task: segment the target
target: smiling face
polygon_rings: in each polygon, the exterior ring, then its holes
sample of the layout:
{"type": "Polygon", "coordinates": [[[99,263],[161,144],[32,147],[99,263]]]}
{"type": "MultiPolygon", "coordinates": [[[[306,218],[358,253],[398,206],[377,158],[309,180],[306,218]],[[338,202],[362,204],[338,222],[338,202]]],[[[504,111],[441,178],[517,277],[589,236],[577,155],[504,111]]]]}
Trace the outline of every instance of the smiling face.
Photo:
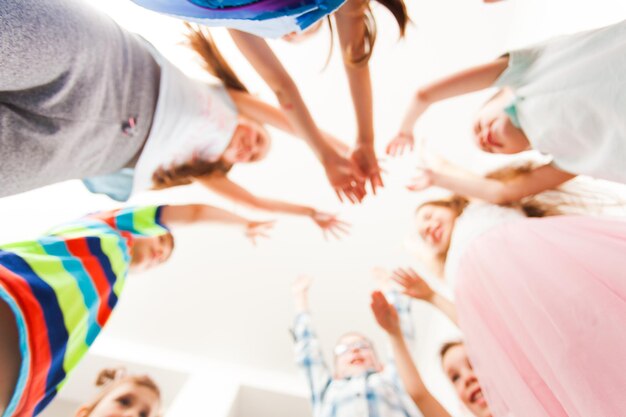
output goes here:
{"type": "Polygon", "coordinates": [[[467,408],[477,417],[491,417],[492,415],[483,394],[477,378],[469,361],[464,344],[460,343],[449,348],[444,354],[442,358],[442,365],[445,373],[454,386],[457,394],[467,408]]]}
{"type": "Polygon", "coordinates": [[[521,152],[530,149],[530,143],[524,132],[513,124],[510,118],[503,110],[511,101],[514,97],[513,92],[509,89],[505,88],[499,92],[486,103],[481,109],[477,115],[473,128],[474,140],[478,147],[482,150],[489,153],[512,154],[521,152]]]}
{"type": "Polygon", "coordinates": [[[76,412],[76,417],[159,417],[160,398],[157,392],[150,388],[145,386],[139,385],[129,381],[120,384],[114,388],[109,392],[89,411],[89,407],[82,407],[76,412]]]}
{"type": "Polygon", "coordinates": [[[362,374],[368,371],[373,371],[377,372],[383,369],[369,340],[358,334],[351,333],[342,336],[335,348],[336,379],[342,379],[362,374]]]}
{"type": "Polygon", "coordinates": [[[416,227],[420,236],[427,245],[432,248],[437,255],[441,255],[446,253],[449,247],[454,225],[457,215],[454,210],[449,208],[431,204],[425,204],[417,210],[415,217],[416,227]]]}
{"type": "Polygon", "coordinates": [[[136,237],[133,242],[131,249],[131,262],[130,266],[133,271],[140,271],[152,268],[166,261],[170,256],[173,250],[174,243],[172,235],[168,233],[163,235],[150,237],[136,237]]]}
{"type": "Polygon", "coordinates": [[[258,161],[265,158],[269,150],[271,142],[269,134],[262,125],[246,118],[240,118],[239,123],[236,128],[230,143],[220,158],[228,164],[241,163],[249,163],[258,161]]]}

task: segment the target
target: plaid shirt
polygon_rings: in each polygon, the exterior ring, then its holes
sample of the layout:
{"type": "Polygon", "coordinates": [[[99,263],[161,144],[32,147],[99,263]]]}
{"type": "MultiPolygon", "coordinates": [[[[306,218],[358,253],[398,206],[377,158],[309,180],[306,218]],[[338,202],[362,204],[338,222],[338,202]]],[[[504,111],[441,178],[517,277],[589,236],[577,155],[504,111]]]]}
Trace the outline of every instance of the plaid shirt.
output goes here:
{"type": "MultiPolygon", "coordinates": [[[[311,392],[311,399],[314,417],[418,417],[422,415],[404,389],[396,368],[392,357],[381,372],[370,371],[361,375],[342,379],[333,379],[331,372],[324,361],[319,341],[312,327],[310,314],[303,313],[296,316],[293,330],[295,341],[295,350],[296,362],[305,372],[311,392]]],[[[405,338],[410,345],[414,340],[414,331],[410,314],[410,299],[393,292],[387,296],[397,309],[405,338]]]]}

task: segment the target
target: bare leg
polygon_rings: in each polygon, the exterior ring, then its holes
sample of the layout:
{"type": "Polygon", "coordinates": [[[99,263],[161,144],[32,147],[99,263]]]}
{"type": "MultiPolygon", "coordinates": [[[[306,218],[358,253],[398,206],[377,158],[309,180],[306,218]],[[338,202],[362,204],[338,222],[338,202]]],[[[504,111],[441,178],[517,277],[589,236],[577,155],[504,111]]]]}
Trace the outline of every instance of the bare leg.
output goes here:
{"type": "Polygon", "coordinates": [[[0,364],[3,364],[0,368],[0,415],[2,415],[9,404],[15,388],[18,379],[21,362],[21,356],[19,348],[19,338],[18,331],[13,312],[11,311],[9,307],[4,301],[0,300],[0,364]]]}

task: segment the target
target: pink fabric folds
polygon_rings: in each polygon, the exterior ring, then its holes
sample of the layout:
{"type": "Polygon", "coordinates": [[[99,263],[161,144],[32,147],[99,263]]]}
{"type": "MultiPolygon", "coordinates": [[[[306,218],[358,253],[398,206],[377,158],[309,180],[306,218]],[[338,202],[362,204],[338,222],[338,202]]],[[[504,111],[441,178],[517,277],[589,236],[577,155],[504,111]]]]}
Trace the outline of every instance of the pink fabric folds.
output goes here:
{"type": "Polygon", "coordinates": [[[524,219],[505,223],[477,238],[462,256],[458,271],[456,297],[460,324],[465,335],[469,354],[494,416],[539,417],[626,417],[626,221],[578,216],[561,216],[540,219],[524,219]]]}

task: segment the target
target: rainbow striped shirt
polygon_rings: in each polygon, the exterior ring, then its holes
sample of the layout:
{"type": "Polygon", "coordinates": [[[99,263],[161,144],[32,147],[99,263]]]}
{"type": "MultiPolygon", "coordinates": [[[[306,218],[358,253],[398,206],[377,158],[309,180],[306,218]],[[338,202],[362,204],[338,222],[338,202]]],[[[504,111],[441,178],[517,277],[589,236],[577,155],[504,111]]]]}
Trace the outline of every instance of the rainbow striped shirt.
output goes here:
{"type": "Polygon", "coordinates": [[[36,240],[0,245],[0,299],[8,304],[14,313],[19,333],[22,361],[19,379],[12,399],[3,417],[37,415],[53,398],[64,383],[68,374],[87,351],[107,321],[124,286],[130,263],[130,250],[134,236],[158,236],[169,232],[160,222],[162,206],[146,207],[128,208],[96,213],[58,227],[36,240]]]}

